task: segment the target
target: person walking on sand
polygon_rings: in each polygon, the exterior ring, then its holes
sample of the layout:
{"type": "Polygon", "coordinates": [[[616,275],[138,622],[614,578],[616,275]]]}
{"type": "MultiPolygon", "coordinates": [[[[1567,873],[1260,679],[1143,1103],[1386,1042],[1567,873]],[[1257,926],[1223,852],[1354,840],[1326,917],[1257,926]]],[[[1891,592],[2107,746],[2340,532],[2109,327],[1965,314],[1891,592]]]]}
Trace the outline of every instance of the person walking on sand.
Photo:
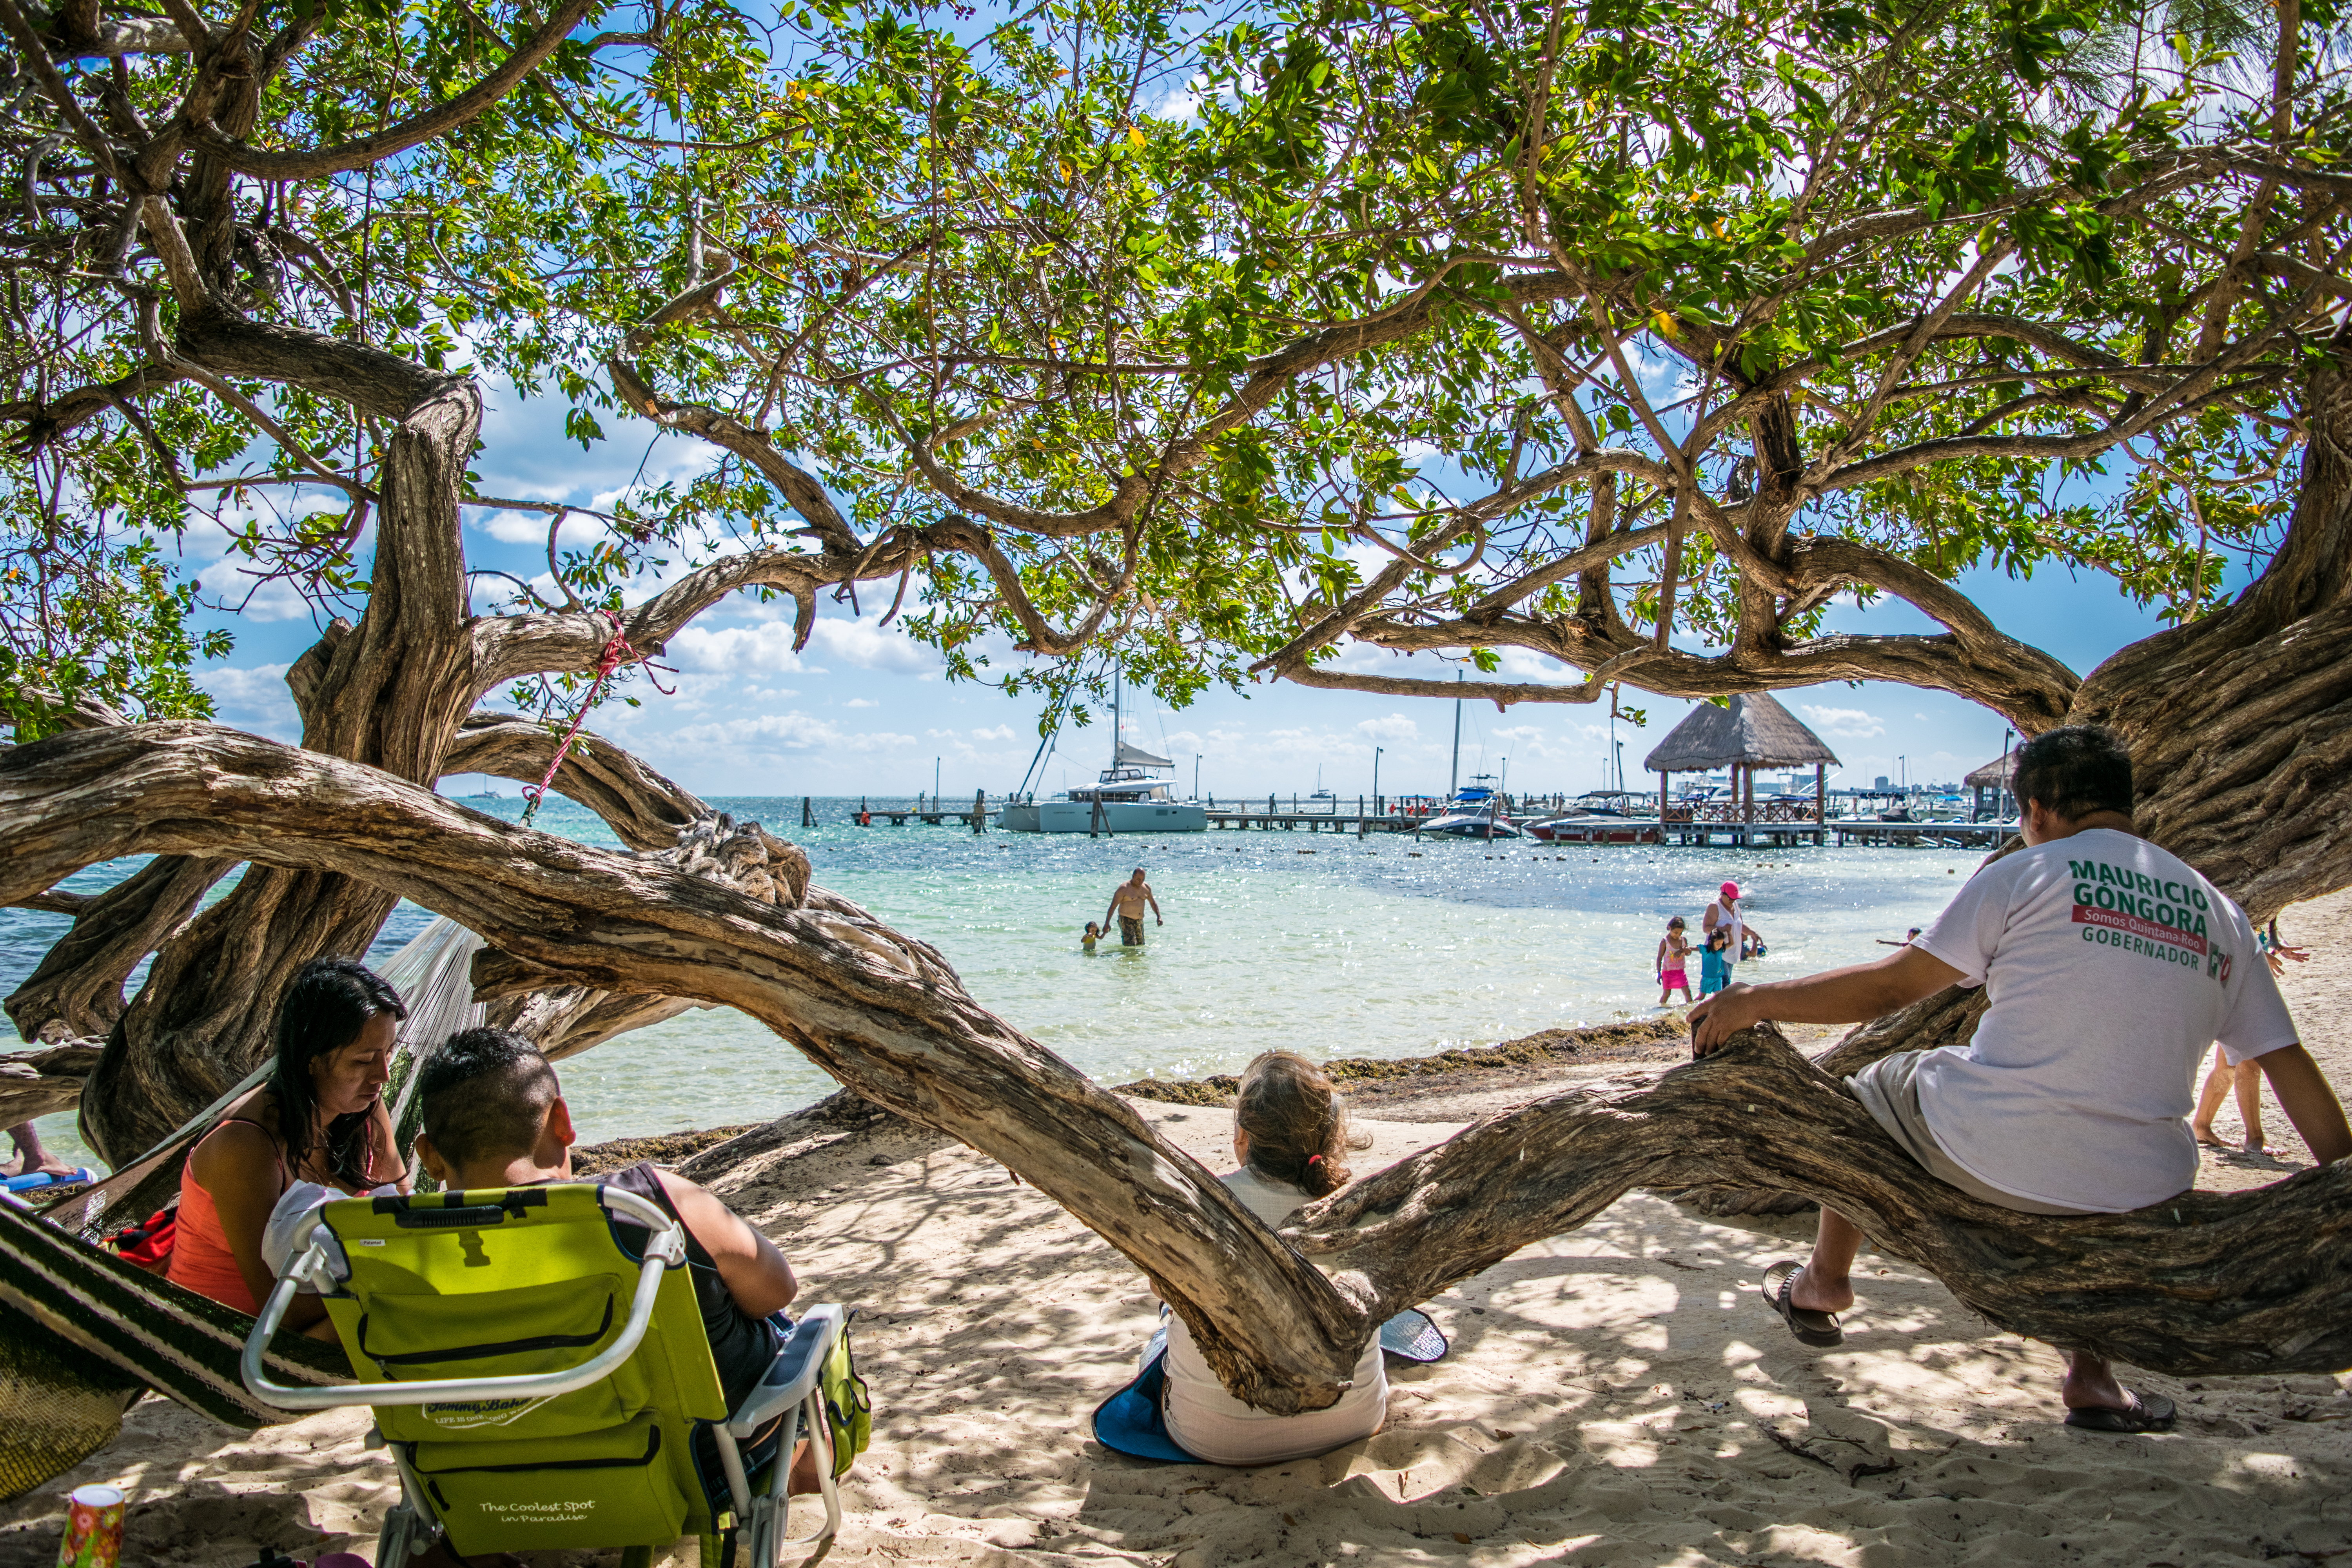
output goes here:
{"type": "MultiPolygon", "coordinates": [[[[1737,1032],[1762,1020],[1834,1024],[1878,1017],[1951,985],[1983,985],[1990,1004],[1969,1044],[1883,1057],[1843,1085],[1929,1174],[1984,1202],[2035,1215],[2124,1213],[2158,1204],[2193,1184],[2200,1156],[2188,1122],[2193,1076],[2207,1048],[2218,1041],[2227,1062],[2254,1061],[2320,1164],[2352,1156],[2352,1126],[2298,1034],[2244,913],[2192,868],[2137,835],[2131,762],[2120,742],[2101,727],[2066,726],[2040,734],[2018,752],[2013,788],[2026,848],[1984,865],[1912,945],[1874,963],[1766,985],[1733,984],[1692,1010],[1694,1056],[1707,1057],[1737,1032]]],[[[1836,1317],[1855,1300],[1849,1272],[1864,1233],[1845,1216],[1824,1207],[1810,1259],[1776,1263],[1763,1275],[1764,1298],[1802,1343],[1826,1347],[1843,1342],[1836,1317]]],[[[2062,1392],[2068,1426],[2112,1434],[2166,1431],[2176,1418],[2172,1401],[2124,1387],[2105,1358],[2071,1351],[2062,1392]]]]}
{"type": "Polygon", "coordinates": [[[1144,945],[1145,941],[1142,916],[1148,905],[1158,925],[1164,926],[1164,921],[1143,868],[1137,868],[1129,880],[1115,888],[1104,923],[1107,927],[1112,917],[1117,919],[1123,946],[1137,947],[1144,945]]]}

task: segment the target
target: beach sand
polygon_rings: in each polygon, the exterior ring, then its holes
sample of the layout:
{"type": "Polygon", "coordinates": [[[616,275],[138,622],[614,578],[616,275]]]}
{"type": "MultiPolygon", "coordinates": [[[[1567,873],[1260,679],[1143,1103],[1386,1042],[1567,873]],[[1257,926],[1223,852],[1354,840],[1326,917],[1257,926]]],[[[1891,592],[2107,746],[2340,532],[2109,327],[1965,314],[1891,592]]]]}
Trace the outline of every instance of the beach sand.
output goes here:
{"type": "MultiPolygon", "coordinates": [[[[1249,1471],[1130,1462],[1097,1447],[1086,1417],[1126,1379],[1156,1316],[1148,1284],[1107,1245],[988,1159],[888,1119],[801,1117],[779,1123],[711,1184],[777,1240],[803,1275],[807,1299],[857,1304],[856,1353],[877,1399],[875,1443],[845,1484],[845,1526],[827,1562],[1003,1564],[1442,1563],[1622,1564],[2116,1565],[2352,1562],[2352,1378],[2298,1376],[2193,1381],[2126,1373],[2182,1405],[2175,1434],[2117,1439],[2063,1427],[2055,1352],[1993,1330],[1909,1264],[1864,1252],[1843,1348],[1808,1352],[1759,1302],[1757,1281],[1770,1260],[1801,1252],[1811,1216],[1713,1222],[1653,1195],[1632,1194],[1582,1230],[1528,1248],[1426,1305],[1454,1345],[1438,1365],[1393,1368],[1387,1429],[1326,1458],[1249,1471]]],[[[393,1492],[389,1462],[362,1449],[363,1413],[335,1413],[255,1434],[234,1433],[154,1399],[134,1407],[114,1446],[0,1512],[0,1568],[52,1563],[67,1489],[100,1479],[131,1491],[126,1563],[236,1568],[267,1543],[303,1559],[342,1548],[373,1556],[374,1527],[393,1492]]],[[[2338,1085],[2352,1086],[2352,1005],[2336,975],[2352,954],[2352,892],[2291,910],[2282,929],[2315,952],[2284,981],[2307,1040],[2338,1085]]],[[[1463,1074],[1434,1074],[1421,1104],[1384,1093],[1362,1172],[1449,1135],[1464,1119],[1578,1079],[1640,1069],[1620,1059],[1482,1089],[1463,1074]]],[[[1218,1108],[1139,1100],[1138,1109],[1213,1170],[1230,1167],[1230,1117],[1218,1108]]],[[[2273,1106],[2270,1157],[2209,1159],[2200,1184],[2237,1187],[2277,1180],[2310,1159],[2273,1106]]],[[[537,1568],[613,1560],[546,1553],[537,1568]]],[[[691,1568],[690,1541],[665,1560],[691,1568]]]]}

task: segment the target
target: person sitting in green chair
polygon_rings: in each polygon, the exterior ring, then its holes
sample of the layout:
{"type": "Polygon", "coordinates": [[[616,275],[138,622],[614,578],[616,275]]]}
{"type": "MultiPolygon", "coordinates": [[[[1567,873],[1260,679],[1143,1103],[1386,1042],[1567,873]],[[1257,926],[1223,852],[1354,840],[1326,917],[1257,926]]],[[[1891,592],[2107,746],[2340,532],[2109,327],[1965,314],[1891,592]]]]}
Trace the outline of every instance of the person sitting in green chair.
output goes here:
{"type": "MultiPolygon", "coordinates": [[[[422,1125],[415,1150],[428,1173],[446,1188],[473,1191],[573,1182],[570,1152],[576,1136],[554,1068],[536,1047],[511,1032],[481,1026],[455,1034],[422,1069],[417,1087],[422,1125]]],[[[798,1294],[798,1282],[790,1265],[772,1241],[693,1181],[645,1162],[593,1179],[646,1199],[680,1222],[686,1232],[692,1284],[728,1407],[737,1408],[763,1377],[791,1326],[783,1310],[798,1294]]],[[[818,1486],[814,1459],[804,1441],[796,1450],[791,1492],[814,1492],[818,1486]]],[[[719,1475],[715,1447],[707,1456],[708,1433],[698,1433],[697,1459],[707,1482],[719,1475]]],[[[772,1429],[746,1445],[746,1461],[756,1468],[773,1441],[772,1429]]],[[[625,1245],[641,1250],[646,1232],[616,1219],[615,1228],[625,1245]]]]}

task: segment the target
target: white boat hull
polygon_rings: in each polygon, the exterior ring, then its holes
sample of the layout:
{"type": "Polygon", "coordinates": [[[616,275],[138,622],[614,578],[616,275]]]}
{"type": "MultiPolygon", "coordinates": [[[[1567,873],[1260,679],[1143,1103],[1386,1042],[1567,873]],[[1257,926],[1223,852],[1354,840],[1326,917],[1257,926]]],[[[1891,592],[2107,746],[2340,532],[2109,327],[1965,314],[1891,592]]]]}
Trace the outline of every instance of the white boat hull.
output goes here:
{"type": "Polygon", "coordinates": [[[1205,832],[1208,826],[1205,807],[1179,802],[1104,802],[1099,823],[1097,818],[1095,802],[1046,801],[1005,805],[998,826],[1007,831],[1083,834],[1096,830],[1117,834],[1205,832]]]}
{"type": "Polygon", "coordinates": [[[1506,839],[1525,837],[1519,826],[1505,819],[1491,819],[1484,816],[1474,816],[1452,815],[1433,819],[1422,825],[1416,831],[1423,834],[1457,837],[1506,839]]]}

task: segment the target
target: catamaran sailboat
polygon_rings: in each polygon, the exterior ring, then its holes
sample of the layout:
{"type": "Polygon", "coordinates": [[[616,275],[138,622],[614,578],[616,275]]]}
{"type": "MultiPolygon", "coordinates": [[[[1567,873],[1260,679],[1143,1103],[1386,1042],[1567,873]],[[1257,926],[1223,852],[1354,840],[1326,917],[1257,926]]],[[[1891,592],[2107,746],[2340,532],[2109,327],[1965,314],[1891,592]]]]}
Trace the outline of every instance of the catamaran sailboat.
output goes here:
{"type": "Polygon", "coordinates": [[[1207,826],[1206,811],[1199,804],[1176,799],[1171,781],[1151,777],[1152,772],[1173,769],[1172,762],[1131,744],[1120,737],[1118,687],[1115,682],[1112,761],[1093,786],[1071,787],[1062,797],[1040,801],[1025,795],[1003,808],[998,826],[1009,831],[1058,833],[1138,833],[1204,832],[1207,826]]]}

